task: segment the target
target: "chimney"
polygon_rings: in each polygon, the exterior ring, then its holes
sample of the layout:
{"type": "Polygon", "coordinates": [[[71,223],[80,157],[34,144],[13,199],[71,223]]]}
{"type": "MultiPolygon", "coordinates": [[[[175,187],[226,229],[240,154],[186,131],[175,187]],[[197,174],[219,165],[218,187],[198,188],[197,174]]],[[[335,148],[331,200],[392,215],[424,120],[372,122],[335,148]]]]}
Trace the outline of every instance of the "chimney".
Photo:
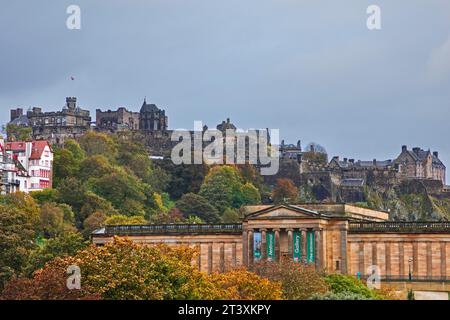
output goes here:
{"type": "Polygon", "coordinates": [[[412,149],[415,154],[419,154],[420,148],[419,147],[415,147],[412,149]]]}
{"type": "Polygon", "coordinates": [[[21,108],[16,108],[18,109],[14,109],[10,111],[10,121],[12,121],[18,118],[23,115],[23,109],[21,108]]]}
{"type": "Polygon", "coordinates": [[[301,140],[298,140],[297,143],[297,147],[301,152],[301,140]]]}
{"type": "Polygon", "coordinates": [[[407,151],[407,147],[408,146],[404,145],[402,147],[402,152],[406,152],[407,151]]]}
{"type": "Polygon", "coordinates": [[[333,160],[339,161],[339,156],[335,156],[334,155],[333,160]]]}
{"type": "Polygon", "coordinates": [[[346,164],[348,159],[346,158],[345,158],[343,159],[346,164]]]}
{"type": "Polygon", "coordinates": [[[377,160],[375,159],[373,159],[373,166],[375,166],[376,168],[377,164],[377,160]]]}
{"type": "Polygon", "coordinates": [[[77,98],[75,97],[67,97],[66,100],[66,105],[68,109],[74,109],[76,108],[76,104],[77,98]]]}
{"type": "Polygon", "coordinates": [[[354,161],[354,159],[349,159],[349,162],[353,164],[354,164],[355,159],[354,161]]]}
{"type": "Polygon", "coordinates": [[[438,151],[434,151],[433,154],[437,159],[438,157],[438,151]]]}

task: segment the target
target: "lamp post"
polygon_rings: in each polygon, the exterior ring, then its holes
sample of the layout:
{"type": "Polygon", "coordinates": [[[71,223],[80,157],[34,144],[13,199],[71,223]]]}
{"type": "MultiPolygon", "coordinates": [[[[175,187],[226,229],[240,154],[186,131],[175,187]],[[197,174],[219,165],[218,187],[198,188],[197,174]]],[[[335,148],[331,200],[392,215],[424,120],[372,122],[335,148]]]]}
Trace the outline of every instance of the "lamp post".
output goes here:
{"type": "Polygon", "coordinates": [[[410,257],[408,260],[409,274],[409,281],[413,280],[412,279],[412,274],[411,265],[413,261],[414,260],[410,257]]]}

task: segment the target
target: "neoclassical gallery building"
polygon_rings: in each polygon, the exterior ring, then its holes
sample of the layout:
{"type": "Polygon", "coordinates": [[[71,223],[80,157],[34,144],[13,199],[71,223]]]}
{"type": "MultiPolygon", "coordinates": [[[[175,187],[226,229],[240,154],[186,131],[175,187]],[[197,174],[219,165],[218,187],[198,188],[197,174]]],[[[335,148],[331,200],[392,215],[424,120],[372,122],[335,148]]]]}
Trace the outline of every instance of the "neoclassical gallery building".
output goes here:
{"type": "Polygon", "coordinates": [[[369,274],[372,266],[377,266],[383,281],[417,281],[443,283],[448,290],[450,279],[450,222],[398,222],[388,221],[389,216],[387,212],[377,211],[346,204],[300,204],[298,205],[273,205],[249,206],[245,208],[246,214],[241,224],[177,224],[121,226],[107,226],[94,232],[91,237],[94,244],[101,245],[111,241],[114,236],[127,237],[133,241],[144,244],[166,243],[172,245],[185,245],[198,248],[200,253],[195,262],[200,270],[206,272],[222,272],[238,266],[248,266],[263,259],[278,261],[282,257],[303,263],[313,264],[318,269],[364,277],[369,274]]]}

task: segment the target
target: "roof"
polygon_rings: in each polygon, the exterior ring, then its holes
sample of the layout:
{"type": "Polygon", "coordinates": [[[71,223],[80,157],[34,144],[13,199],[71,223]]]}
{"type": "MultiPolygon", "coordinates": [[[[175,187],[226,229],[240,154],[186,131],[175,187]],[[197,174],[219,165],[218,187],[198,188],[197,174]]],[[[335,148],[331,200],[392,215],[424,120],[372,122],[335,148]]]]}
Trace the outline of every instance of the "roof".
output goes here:
{"type": "Polygon", "coordinates": [[[5,147],[6,151],[21,152],[25,152],[26,150],[26,144],[28,143],[32,143],[31,151],[30,160],[33,160],[40,159],[45,148],[47,146],[51,149],[51,148],[47,140],[35,140],[37,141],[27,142],[21,141],[13,142],[9,142],[5,143],[5,147]]]}
{"type": "Polygon", "coordinates": [[[349,160],[345,161],[334,158],[330,161],[337,163],[337,165],[341,168],[374,168],[372,167],[381,168],[386,168],[390,167],[394,164],[392,160],[386,160],[380,161],[376,160],[376,162],[372,161],[361,161],[363,160],[353,161],[353,162],[349,160]]]}
{"type": "Polygon", "coordinates": [[[20,126],[28,126],[29,124],[29,120],[27,116],[25,115],[21,115],[8,123],[20,126]]]}
{"type": "Polygon", "coordinates": [[[20,152],[24,152],[26,149],[26,142],[20,141],[16,142],[7,142],[5,143],[5,147],[6,151],[20,152]]]}
{"type": "Polygon", "coordinates": [[[444,165],[438,157],[430,152],[430,150],[426,151],[420,148],[413,148],[413,150],[407,150],[407,153],[417,162],[423,162],[430,155],[431,155],[432,161],[433,164],[440,165],[444,166],[444,165]]]}
{"type": "Polygon", "coordinates": [[[32,160],[36,160],[41,159],[43,151],[47,146],[50,148],[48,141],[44,140],[40,140],[36,141],[33,141],[32,143],[32,147],[31,154],[29,159],[32,160]]]}
{"type": "Polygon", "coordinates": [[[147,104],[146,100],[144,100],[143,104],[140,111],[141,113],[146,112],[153,112],[160,111],[160,109],[154,104],[147,104]]]}

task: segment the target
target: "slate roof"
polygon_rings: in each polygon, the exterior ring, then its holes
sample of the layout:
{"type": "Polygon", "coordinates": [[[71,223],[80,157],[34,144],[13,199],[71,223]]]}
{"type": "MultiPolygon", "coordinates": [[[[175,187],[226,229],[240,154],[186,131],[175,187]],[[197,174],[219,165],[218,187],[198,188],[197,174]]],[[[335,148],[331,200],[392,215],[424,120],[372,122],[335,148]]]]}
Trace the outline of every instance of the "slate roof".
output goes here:
{"type": "Polygon", "coordinates": [[[29,120],[27,116],[25,115],[21,115],[10,122],[10,124],[13,124],[19,126],[28,126],[29,124],[29,120]]]}
{"type": "Polygon", "coordinates": [[[143,104],[140,111],[141,113],[146,112],[156,112],[161,110],[154,104],[147,104],[146,100],[144,100],[143,104]]]}

